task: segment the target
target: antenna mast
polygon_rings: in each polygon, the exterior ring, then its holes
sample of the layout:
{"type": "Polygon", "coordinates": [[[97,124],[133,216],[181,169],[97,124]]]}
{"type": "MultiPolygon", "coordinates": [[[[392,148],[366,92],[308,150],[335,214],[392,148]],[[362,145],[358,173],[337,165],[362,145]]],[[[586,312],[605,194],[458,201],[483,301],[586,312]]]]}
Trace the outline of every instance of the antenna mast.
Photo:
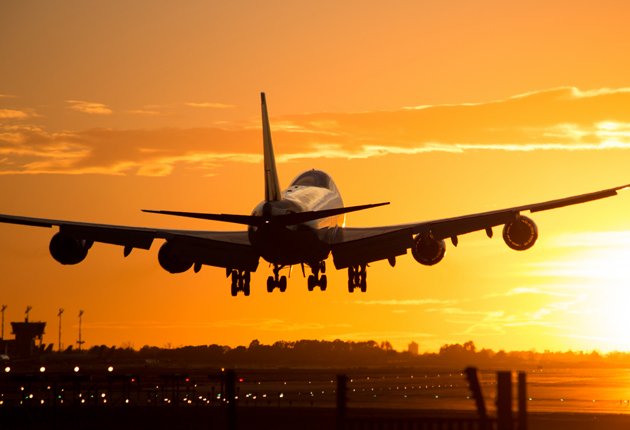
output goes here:
{"type": "Polygon", "coordinates": [[[86,342],[82,340],[82,317],[85,311],[81,310],[79,312],[78,318],[79,316],[79,333],[78,340],[77,342],[79,351],[81,351],[82,347],[82,345],[86,342]]]}
{"type": "Polygon", "coordinates": [[[64,309],[63,308],[59,308],[57,316],[59,317],[58,337],[58,351],[61,352],[62,350],[62,345],[61,341],[62,333],[62,315],[64,311],[64,309]]]}
{"type": "Polygon", "coordinates": [[[5,311],[7,309],[7,305],[5,304],[4,303],[1,307],[2,321],[2,327],[1,334],[1,338],[4,339],[4,335],[5,311]]]}

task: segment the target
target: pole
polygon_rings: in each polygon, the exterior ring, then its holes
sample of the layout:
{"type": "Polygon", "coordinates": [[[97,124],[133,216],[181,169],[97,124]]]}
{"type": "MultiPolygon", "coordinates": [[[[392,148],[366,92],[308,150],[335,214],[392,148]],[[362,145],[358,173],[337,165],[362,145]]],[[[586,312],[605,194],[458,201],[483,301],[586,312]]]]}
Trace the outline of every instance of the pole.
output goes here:
{"type": "Polygon", "coordinates": [[[85,311],[81,310],[79,312],[79,327],[78,340],[77,342],[79,351],[83,350],[82,349],[82,345],[84,342],[82,339],[82,315],[85,313],[83,312],[85,311]]]}
{"type": "Polygon", "coordinates": [[[348,379],[347,375],[343,374],[338,374],[337,376],[336,417],[336,430],[342,430],[345,428],[347,411],[347,387],[348,379]]]}
{"type": "Polygon", "coordinates": [[[7,305],[5,304],[1,306],[2,322],[2,327],[1,331],[2,337],[1,337],[4,341],[4,335],[5,317],[5,311],[7,307],[7,305]]]}
{"type": "Polygon", "coordinates": [[[518,430],[527,430],[527,400],[526,377],[526,372],[519,372],[518,375],[518,430]]]}
{"type": "Polygon", "coordinates": [[[236,390],[236,374],[233,369],[229,369],[222,375],[225,379],[225,399],[227,403],[226,406],[226,428],[229,430],[237,430],[237,414],[236,403],[237,399],[236,390]]]}
{"type": "Polygon", "coordinates": [[[58,313],[59,320],[58,329],[58,352],[61,352],[62,348],[61,338],[62,336],[62,315],[64,311],[64,309],[63,308],[59,308],[58,313]]]}
{"type": "Polygon", "coordinates": [[[512,376],[511,372],[500,371],[502,372],[497,372],[497,398],[496,402],[497,408],[497,430],[513,430],[512,403],[512,376]]]}

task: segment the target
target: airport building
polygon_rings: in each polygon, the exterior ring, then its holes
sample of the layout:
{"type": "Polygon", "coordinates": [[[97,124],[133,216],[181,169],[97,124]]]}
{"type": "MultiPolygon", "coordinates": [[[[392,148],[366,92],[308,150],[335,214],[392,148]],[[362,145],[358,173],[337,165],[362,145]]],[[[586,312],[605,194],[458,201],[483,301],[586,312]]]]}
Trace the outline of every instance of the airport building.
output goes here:
{"type": "MultiPolygon", "coordinates": [[[[29,322],[27,317],[24,322],[11,322],[12,332],[14,339],[0,339],[0,353],[13,358],[28,358],[40,355],[45,349],[43,342],[43,337],[45,330],[46,322],[29,322]]],[[[52,345],[49,345],[47,349],[52,349],[52,345]]]]}

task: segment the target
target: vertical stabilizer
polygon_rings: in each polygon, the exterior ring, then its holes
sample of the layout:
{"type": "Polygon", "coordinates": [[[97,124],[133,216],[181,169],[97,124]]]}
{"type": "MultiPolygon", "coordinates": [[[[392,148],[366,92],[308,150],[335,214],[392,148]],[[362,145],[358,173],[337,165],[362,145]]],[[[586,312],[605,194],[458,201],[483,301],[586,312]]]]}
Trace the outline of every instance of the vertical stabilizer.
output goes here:
{"type": "Polygon", "coordinates": [[[265,201],[279,201],[281,198],[280,188],[273,149],[267,109],[265,93],[261,93],[262,114],[263,130],[264,160],[265,186],[265,201]]]}

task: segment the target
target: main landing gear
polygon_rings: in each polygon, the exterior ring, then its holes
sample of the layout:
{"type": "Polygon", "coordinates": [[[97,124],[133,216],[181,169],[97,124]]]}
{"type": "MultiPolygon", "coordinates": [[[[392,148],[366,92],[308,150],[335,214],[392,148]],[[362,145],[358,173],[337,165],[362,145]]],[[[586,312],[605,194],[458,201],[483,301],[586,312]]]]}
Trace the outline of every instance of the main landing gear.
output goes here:
{"type": "Polygon", "coordinates": [[[352,266],[348,268],[348,290],[350,293],[354,292],[355,288],[360,288],[361,292],[366,292],[367,286],[367,279],[366,264],[361,264],[363,265],[352,266]]]}
{"type": "Polygon", "coordinates": [[[267,290],[270,294],[277,287],[281,292],[285,292],[287,287],[287,280],[286,276],[279,277],[279,271],[285,266],[276,265],[274,264],[273,272],[274,276],[269,276],[267,280],[267,290]]]}
{"type": "Polygon", "coordinates": [[[308,276],[308,291],[313,291],[315,287],[319,286],[322,291],[326,291],[327,285],[327,276],[324,274],[326,270],[325,261],[322,261],[310,266],[313,274],[308,276]],[[319,274],[320,270],[322,274],[320,278],[319,274]]]}
{"type": "Polygon", "coordinates": [[[228,270],[228,276],[231,277],[231,295],[236,296],[240,290],[243,292],[245,296],[250,296],[250,272],[241,270],[228,270]]]}

